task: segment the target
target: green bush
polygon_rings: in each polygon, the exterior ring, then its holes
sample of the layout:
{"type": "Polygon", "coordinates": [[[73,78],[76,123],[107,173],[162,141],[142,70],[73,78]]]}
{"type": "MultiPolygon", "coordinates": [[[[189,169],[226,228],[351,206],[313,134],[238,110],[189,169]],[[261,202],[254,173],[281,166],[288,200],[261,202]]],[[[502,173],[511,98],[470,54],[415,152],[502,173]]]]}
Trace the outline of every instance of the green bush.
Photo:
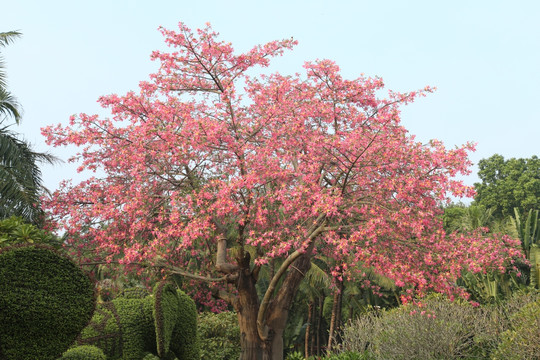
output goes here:
{"type": "Polygon", "coordinates": [[[110,302],[99,304],[90,324],[81,333],[77,342],[80,345],[94,345],[102,349],[109,360],[122,359],[141,359],[146,352],[156,353],[155,342],[155,331],[152,313],[153,303],[153,297],[149,297],[142,299],[118,298],[110,302]]]}
{"type": "Polygon", "coordinates": [[[140,287],[131,287],[133,288],[128,288],[123,290],[120,296],[120,297],[134,299],[141,299],[150,296],[151,294],[146,288],[140,287]]]}
{"type": "Polygon", "coordinates": [[[345,327],[343,335],[343,346],[344,350],[365,354],[373,353],[377,358],[384,359],[450,359],[463,358],[471,355],[474,350],[474,335],[475,309],[468,304],[463,304],[449,301],[440,297],[434,297],[424,300],[421,308],[411,305],[404,306],[388,311],[384,311],[379,315],[370,315],[352,322],[345,327]]]}
{"type": "MultiPolygon", "coordinates": [[[[375,358],[373,355],[367,352],[366,353],[362,353],[347,351],[339,353],[330,355],[320,358],[313,356],[309,357],[309,360],[374,360],[375,358]]],[[[287,356],[286,360],[305,360],[304,356],[301,352],[298,351],[291,353],[287,356]]]]}
{"type": "Polygon", "coordinates": [[[526,305],[511,318],[511,327],[502,334],[500,343],[492,358],[496,360],[513,359],[527,360],[530,359],[540,359],[540,300],[526,305]]]}
{"type": "Polygon", "coordinates": [[[171,343],[170,347],[173,353],[181,360],[200,359],[200,346],[198,332],[197,315],[197,311],[195,303],[190,297],[181,290],[177,290],[178,300],[179,304],[178,319],[175,327],[172,333],[171,343]]]}
{"type": "Polygon", "coordinates": [[[56,359],[67,349],[91,318],[95,307],[94,284],[82,270],[69,259],[49,246],[20,244],[0,249],[0,358],[17,360],[56,359]]]}
{"type": "Polygon", "coordinates": [[[6,219],[0,220],[0,247],[5,247],[20,244],[46,244],[57,248],[61,247],[61,240],[53,234],[44,230],[40,229],[34,225],[26,223],[21,217],[11,217],[6,219]]]}
{"type": "Polygon", "coordinates": [[[78,346],[70,349],[65,352],[60,360],[107,360],[107,358],[101,349],[95,346],[89,345],[85,345],[81,346],[78,346]]]}
{"type": "Polygon", "coordinates": [[[218,314],[212,313],[201,313],[199,316],[199,330],[201,349],[201,359],[226,360],[235,360],[239,358],[241,350],[240,339],[240,330],[238,324],[237,314],[233,312],[223,312],[218,314]]]}
{"type": "Polygon", "coordinates": [[[100,347],[110,360],[121,359],[131,360],[143,358],[152,354],[157,355],[162,358],[172,358],[176,357],[180,360],[190,360],[199,358],[199,347],[197,339],[197,314],[193,300],[169,283],[163,282],[156,285],[152,296],[143,297],[143,292],[138,290],[124,292],[128,297],[119,297],[111,301],[99,304],[91,323],[82,332],[77,341],[78,345],[89,344],[100,347]]]}

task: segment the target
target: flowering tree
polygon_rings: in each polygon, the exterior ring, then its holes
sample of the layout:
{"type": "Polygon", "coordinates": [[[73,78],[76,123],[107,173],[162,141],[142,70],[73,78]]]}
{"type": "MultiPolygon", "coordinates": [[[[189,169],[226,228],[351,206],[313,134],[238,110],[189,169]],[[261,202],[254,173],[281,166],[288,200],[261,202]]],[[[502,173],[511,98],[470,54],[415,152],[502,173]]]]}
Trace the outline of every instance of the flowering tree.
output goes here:
{"type": "Polygon", "coordinates": [[[509,258],[518,254],[517,244],[508,238],[486,239],[480,236],[444,235],[438,206],[450,196],[471,195],[473,191],[452,177],[468,173],[467,151],[474,149],[471,144],[448,151],[438,140],[421,145],[400,124],[398,108],[432,89],[404,94],[391,92],[385,100],[375,96],[384,87],[381,79],[361,78],[354,80],[343,79],[336,64],[327,60],[304,64],[305,75],[250,75],[247,71],[258,65],[267,67],[270,59],[295,46],[294,40],[274,41],[236,56],[230,43],[220,42],[210,26],[194,32],[181,23],[178,32],[161,29],[173,52],[153,52],[152,58],[161,62],[160,70],[140,85],[140,92],[100,97],[100,103],[112,113],[110,120],[84,114],[72,117],[69,125],[44,128],[43,133],[54,146],[74,144],[83,148],[73,159],[81,162],[80,171],[94,171],[97,175],[77,185],[66,183],[46,204],[55,221],[77,237],[78,245],[92,249],[109,261],[154,265],[169,272],[212,283],[215,295],[237,309],[242,338],[242,359],[283,359],[282,335],[291,301],[314,256],[321,254],[335,260],[334,276],[355,277],[355,263],[376,270],[409,289],[409,295],[435,290],[453,294],[461,292],[453,283],[463,268],[479,272],[487,267],[504,269],[509,258]],[[255,287],[262,266],[271,266],[271,281],[261,301],[255,287]]]}

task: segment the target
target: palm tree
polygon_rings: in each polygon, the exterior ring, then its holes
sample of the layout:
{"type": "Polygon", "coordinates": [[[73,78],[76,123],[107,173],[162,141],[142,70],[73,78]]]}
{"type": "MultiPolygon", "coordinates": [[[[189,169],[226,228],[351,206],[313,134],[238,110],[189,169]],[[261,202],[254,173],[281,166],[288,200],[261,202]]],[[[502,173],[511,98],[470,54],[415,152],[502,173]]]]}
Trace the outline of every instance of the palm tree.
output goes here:
{"type": "MultiPolygon", "coordinates": [[[[57,160],[54,156],[33,151],[27,143],[19,138],[16,134],[8,129],[10,125],[0,127],[0,219],[12,216],[19,216],[31,223],[38,224],[42,219],[43,212],[40,206],[40,195],[46,190],[42,184],[41,172],[37,164],[42,162],[53,163],[57,160]]],[[[0,53],[0,125],[7,119],[12,118],[18,125],[21,119],[21,113],[20,106],[16,100],[6,88],[6,74],[4,70],[4,63],[0,53]]],[[[0,32],[0,48],[5,46],[21,35],[18,31],[0,32]]]]}
{"type": "Polygon", "coordinates": [[[49,154],[45,154],[32,151],[27,143],[17,138],[15,134],[5,127],[0,129],[0,218],[7,218],[13,216],[19,216],[31,223],[38,224],[42,219],[43,211],[39,205],[41,192],[46,191],[42,184],[41,172],[36,163],[44,162],[55,163],[55,158],[49,154]]]}
{"type": "MultiPolygon", "coordinates": [[[[3,118],[0,119],[1,124],[6,117],[12,117],[18,125],[21,119],[20,106],[17,101],[7,89],[6,75],[4,62],[2,57],[0,54],[0,114],[3,118]]],[[[15,40],[17,38],[21,36],[21,33],[14,31],[4,32],[0,33],[0,47],[4,47],[15,40]]]]}

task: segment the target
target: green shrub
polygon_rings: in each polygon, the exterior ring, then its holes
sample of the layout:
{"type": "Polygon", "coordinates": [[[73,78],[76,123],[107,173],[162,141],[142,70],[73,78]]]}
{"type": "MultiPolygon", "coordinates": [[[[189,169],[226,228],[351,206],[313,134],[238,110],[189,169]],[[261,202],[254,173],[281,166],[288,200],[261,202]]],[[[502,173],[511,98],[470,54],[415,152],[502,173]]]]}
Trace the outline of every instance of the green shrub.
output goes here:
{"type": "Polygon", "coordinates": [[[11,217],[6,219],[0,220],[0,247],[5,247],[20,244],[46,244],[57,248],[61,247],[61,240],[53,234],[44,230],[40,229],[34,225],[26,223],[21,217],[11,217]]]}
{"type": "Polygon", "coordinates": [[[440,297],[434,297],[424,300],[421,308],[411,305],[404,306],[388,311],[384,311],[377,315],[372,314],[351,322],[345,327],[343,335],[343,349],[355,352],[368,356],[372,352],[378,359],[455,359],[470,356],[474,349],[474,335],[475,309],[468,304],[454,303],[440,297]]]}
{"type": "Polygon", "coordinates": [[[95,346],[89,345],[81,345],[83,346],[78,346],[70,349],[65,352],[60,360],[107,360],[107,358],[101,349],[95,346]]]}
{"type": "Polygon", "coordinates": [[[304,355],[300,352],[298,351],[296,351],[291,353],[287,356],[286,360],[305,360],[305,359],[304,355]]]}
{"type": "Polygon", "coordinates": [[[526,305],[511,318],[511,328],[507,330],[502,334],[501,339],[502,340],[494,354],[493,359],[497,360],[512,359],[521,359],[525,360],[532,359],[540,359],[540,354],[540,300],[526,305]]]}
{"type": "Polygon", "coordinates": [[[77,344],[81,345],[90,344],[98,347],[104,351],[108,358],[113,359],[120,359],[122,356],[122,335],[120,331],[121,326],[119,317],[116,308],[112,302],[108,302],[104,303],[99,303],[88,326],[83,329],[77,340],[77,344]]]}
{"type": "Polygon", "coordinates": [[[240,330],[238,324],[237,314],[234,312],[223,312],[218,314],[212,313],[201,313],[198,320],[201,349],[201,359],[226,360],[235,360],[239,358],[241,350],[240,337],[240,330]]]}
{"type": "Polygon", "coordinates": [[[133,287],[125,289],[124,289],[119,297],[134,299],[141,299],[150,296],[151,294],[146,288],[140,287],[133,287]]]}
{"type": "Polygon", "coordinates": [[[492,355],[502,341],[502,334],[513,327],[512,322],[512,317],[524,307],[540,299],[540,293],[537,291],[527,291],[513,294],[510,298],[503,302],[496,304],[489,305],[478,308],[475,314],[474,331],[475,335],[474,342],[474,353],[475,358],[486,359],[491,359],[492,355]]]}
{"type": "Polygon", "coordinates": [[[183,360],[200,359],[200,346],[198,333],[197,312],[195,301],[181,290],[177,290],[178,300],[179,304],[178,319],[172,334],[170,349],[177,356],[179,360],[183,360]]]}
{"type": "Polygon", "coordinates": [[[169,283],[163,282],[156,285],[153,295],[143,297],[144,292],[138,290],[124,292],[126,296],[117,298],[109,302],[99,304],[90,324],[82,331],[77,341],[78,344],[90,344],[100,347],[110,360],[121,359],[131,360],[140,359],[151,354],[157,355],[162,358],[172,358],[176,357],[180,360],[200,359],[197,337],[197,314],[193,300],[169,283]]]}
{"type": "Polygon", "coordinates": [[[81,333],[77,342],[80,345],[88,344],[97,346],[102,349],[109,359],[113,360],[118,359],[141,359],[146,352],[156,353],[155,342],[155,331],[152,313],[153,303],[153,298],[149,297],[142,299],[116,298],[113,301],[99,304],[90,324],[81,333]]]}
{"type": "Polygon", "coordinates": [[[344,352],[337,354],[332,354],[322,359],[325,360],[373,360],[375,359],[374,355],[368,352],[361,353],[355,352],[350,352],[346,351],[348,352],[344,352]]]}
{"type": "Polygon", "coordinates": [[[91,318],[95,307],[94,284],[82,270],[69,259],[55,251],[52,247],[44,245],[26,245],[22,244],[0,249],[0,358],[18,360],[33,359],[57,359],[67,349],[91,318]]]}

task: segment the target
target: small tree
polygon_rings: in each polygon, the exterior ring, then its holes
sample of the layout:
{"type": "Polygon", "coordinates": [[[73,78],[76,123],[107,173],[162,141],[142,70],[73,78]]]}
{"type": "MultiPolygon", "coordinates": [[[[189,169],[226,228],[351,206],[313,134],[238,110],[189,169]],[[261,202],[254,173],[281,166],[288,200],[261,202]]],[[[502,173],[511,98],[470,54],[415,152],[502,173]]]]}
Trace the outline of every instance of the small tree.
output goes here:
{"type": "Polygon", "coordinates": [[[161,29],[173,51],[152,53],[152,58],[161,62],[160,70],[140,85],[140,92],[100,97],[100,103],[112,113],[110,120],[84,114],[71,117],[69,125],[44,128],[43,133],[54,146],[73,144],[84,147],[74,160],[82,160],[80,170],[99,171],[102,177],[93,177],[76,185],[66,184],[47,202],[49,211],[68,233],[84,232],[79,245],[94,249],[109,261],[162,266],[163,270],[214,284],[213,295],[232,305],[238,314],[242,343],[242,359],[283,359],[283,334],[290,304],[314,256],[319,253],[335,260],[334,276],[352,277],[358,263],[409,287],[408,295],[433,289],[450,293],[461,293],[453,284],[463,266],[476,272],[486,267],[502,267],[507,258],[519,254],[516,243],[507,238],[483,239],[461,235],[446,236],[441,226],[439,204],[450,196],[472,195],[471,189],[451,177],[468,173],[470,145],[448,150],[438,140],[421,145],[400,125],[399,108],[432,89],[404,94],[390,92],[386,100],[376,96],[384,87],[381,78],[343,79],[336,64],[327,60],[305,63],[305,76],[248,74],[256,66],[269,66],[269,59],[296,45],[294,40],[273,41],[236,56],[230,43],[220,42],[210,26],[194,33],[181,22],[179,32],[161,29]],[[259,271],[269,265],[271,277],[260,300],[256,289],[259,271]]]}

